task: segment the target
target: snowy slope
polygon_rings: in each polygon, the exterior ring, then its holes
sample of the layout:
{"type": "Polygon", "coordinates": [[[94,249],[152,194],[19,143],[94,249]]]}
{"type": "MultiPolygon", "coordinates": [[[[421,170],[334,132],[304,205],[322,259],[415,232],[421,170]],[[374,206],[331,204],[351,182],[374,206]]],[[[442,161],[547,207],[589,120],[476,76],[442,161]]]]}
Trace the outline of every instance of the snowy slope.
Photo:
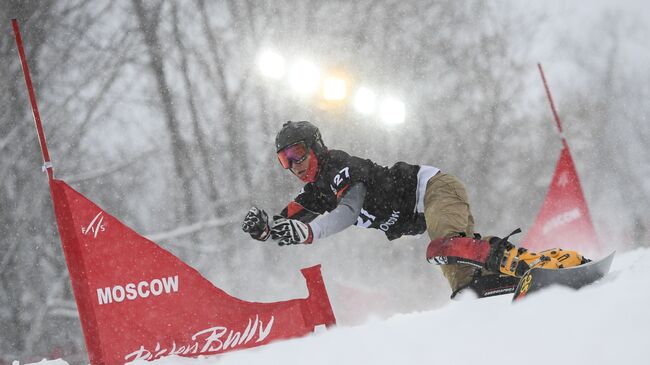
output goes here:
{"type": "Polygon", "coordinates": [[[155,361],[154,365],[265,364],[459,364],[501,364],[510,362],[532,364],[650,364],[650,256],[650,249],[640,249],[617,255],[609,276],[597,283],[578,292],[557,287],[527,298],[512,306],[508,297],[452,302],[439,310],[396,316],[386,321],[371,323],[357,327],[339,328],[320,332],[306,338],[275,343],[264,347],[200,359],[166,358],[155,361]]]}
{"type": "Polygon", "coordinates": [[[505,364],[509,363],[542,364],[650,364],[650,249],[640,249],[617,255],[609,275],[598,283],[578,291],[556,287],[537,294],[513,305],[509,296],[478,300],[468,298],[452,302],[438,310],[392,317],[388,320],[355,327],[343,327],[321,331],[309,337],[274,343],[263,347],[196,359],[170,357],[151,362],[137,362],[138,365],[280,364],[337,364],[505,364]]]}

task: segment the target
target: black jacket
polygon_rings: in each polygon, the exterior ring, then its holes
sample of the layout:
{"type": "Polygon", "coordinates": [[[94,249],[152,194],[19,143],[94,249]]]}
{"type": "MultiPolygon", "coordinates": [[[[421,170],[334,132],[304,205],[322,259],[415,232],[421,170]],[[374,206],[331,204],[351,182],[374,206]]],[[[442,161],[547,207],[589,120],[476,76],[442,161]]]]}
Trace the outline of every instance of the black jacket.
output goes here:
{"type": "Polygon", "coordinates": [[[421,234],[427,229],[423,214],[415,213],[416,201],[417,177],[420,166],[399,162],[389,168],[378,165],[370,160],[352,156],[341,150],[330,150],[318,161],[321,165],[316,181],[305,185],[297,197],[282,212],[283,216],[307,222],[313,220],[316,216],[333,210],[349,188],[356,183],[363,183],[367,190],[361,213],[357,219],[357,226],[383,230],[390,241],[404,235],[421,234]]]}

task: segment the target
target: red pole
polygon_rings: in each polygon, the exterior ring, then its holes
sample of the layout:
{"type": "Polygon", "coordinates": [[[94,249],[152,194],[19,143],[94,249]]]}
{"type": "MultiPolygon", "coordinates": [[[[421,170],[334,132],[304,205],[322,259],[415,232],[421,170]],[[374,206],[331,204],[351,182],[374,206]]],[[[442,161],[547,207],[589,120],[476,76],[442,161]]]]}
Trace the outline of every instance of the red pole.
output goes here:
{"type": "Polygon", "coordinates": [[[27,88],[35,122],[44,161],[43,169],[47,171],[49,180],[53,180],[53,169],[48,150],[40,116],[32,83],[23,45],[22,39],[18,23],[16,19],[12,19],[12,23],[23,72],[27,88]]]}
{"type": "Polygon", "coordinates": [[[558,130],[564,146],[567,146],[567,144],[564,136],[562,127],[561,122],[554,103],[543,69],[541,63],[538,63],[538,68],[545,88],[546,92],[552,111],[558,130]]]}
{"type": "MultiPolygon", "coordinates": [[[[563,133],[562,125],[553,100],[541,63],[538,63],[538,67],[546,92],[561,139],[567,155],[567,163],[571,169],[575,170],[575,166],[565,137],[563,133]]],[[[584,193],[577,174],[577,171],[575,171],[577,195],[578,195],[580,200],[584,202],[584,206],[586,218],[591,228],[596,245],[603,247],[600,243],[593,227],[593,222],[584,197],[584,193]]],[[[559,163],[556,169],[556,175],[559,168],[559,163]]]]}

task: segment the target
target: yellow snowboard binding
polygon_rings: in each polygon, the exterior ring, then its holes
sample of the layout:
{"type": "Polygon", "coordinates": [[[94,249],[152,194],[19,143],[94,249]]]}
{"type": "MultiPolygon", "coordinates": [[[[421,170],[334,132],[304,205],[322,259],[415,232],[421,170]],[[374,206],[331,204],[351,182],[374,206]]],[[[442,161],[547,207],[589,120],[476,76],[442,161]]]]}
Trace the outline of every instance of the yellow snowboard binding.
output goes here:
{"type": "Polygon", "coordinates": [[[512,276],[521,277],[529,270],[533,268],[558,269],[566,268],[580,265],[591,261],[575,251],[556,248],[542,251],[538,253],[532,252],[522,247],[518,248],[508,241],[509,236],[503,238],[493,237],[489,240],[491,247],[490,254],[486,263],[486,268],[491,271],[501,273],[512,276]]]}

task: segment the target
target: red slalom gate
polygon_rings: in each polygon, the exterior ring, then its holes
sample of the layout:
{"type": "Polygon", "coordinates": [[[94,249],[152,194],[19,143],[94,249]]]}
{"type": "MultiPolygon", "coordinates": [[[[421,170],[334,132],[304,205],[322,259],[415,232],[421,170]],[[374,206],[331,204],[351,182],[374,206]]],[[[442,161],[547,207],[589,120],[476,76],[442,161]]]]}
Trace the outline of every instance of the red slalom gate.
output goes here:
{"type": "Polygon", "coordinates": [[[52,191],[59,230],[92,364],[116,364],[139,359],[150,360],[169,355],[193,356],[218,353],[266,344],[273,340],[301,336],[313,331],[315,326],[335,324],[335,320],[321,275],[319,265],[303,270],[309,293],[308,298],[272,303],[251,303],[233,297],[214,286],[198,272],[167,251],[133,231],[62,181],[54,179],[52,183],[52,191]]]}
{"type": "Polygon", "coordinates": [[[594,228],[576,169],[567,143],[563,133],[561,122],[554,104],[541,64],[538,65],[540,73],[559,133],[561,137],[563,146],[549,189],[541,209],[532,227],[529,231],[524,241],[525,245],[532,249],[546,249],[550,247],[558,247],[574,249],[585,251],[592,251],[600,249],[600,244],[594,228]]]}
{"type": "Polygon", "coordinates": [[[97,365],[113,365],[141,359],[152,360],[169,355],[192,356],[214,354],[263,345],[275,340],[303,336],[311,332],[319,325],[332,326],[336,322],[322,277],[319,265],[301,270],[307,284],[308,297],[270,303],[247,302],[231,296],[213,285],[198,272],[166,250],[132,230],[61,180],[54,179],[52,168],[27,64],[17,21],[12,19],[17,44],[47,172],[59,231],[89,356],[90,362],[97,365]]]}

